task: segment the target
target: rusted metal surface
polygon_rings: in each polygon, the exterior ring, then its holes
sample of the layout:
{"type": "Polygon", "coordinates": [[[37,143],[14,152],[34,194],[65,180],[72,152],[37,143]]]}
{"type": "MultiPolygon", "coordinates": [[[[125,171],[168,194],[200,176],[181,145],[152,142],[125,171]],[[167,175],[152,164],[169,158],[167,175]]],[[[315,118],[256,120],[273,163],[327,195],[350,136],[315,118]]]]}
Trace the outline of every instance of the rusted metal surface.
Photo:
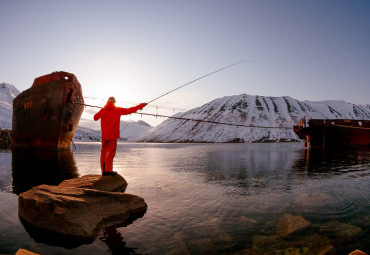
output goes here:
{"type": "Polygon", "coordinates": [[[31,88],[24,91],[15,98],[13,102],[13,117],[12,121],[13,133],[12,141],[14,146],[27,146],[56,149],[62,149],[69,148],[83,110],[83,99],[81,86],[74,74],[63,72],[56,72],[36,78],[31,88]]]}
{"type": "Polygon", "coordinates": [[[309,143],[311,149],[335,149],[357,147],[370,147],[370,120],[359,120],[337,119],[312,119],[308,120],[302,119],[297,126],[294,126],[294,130],[298,137],[309,143]]]}

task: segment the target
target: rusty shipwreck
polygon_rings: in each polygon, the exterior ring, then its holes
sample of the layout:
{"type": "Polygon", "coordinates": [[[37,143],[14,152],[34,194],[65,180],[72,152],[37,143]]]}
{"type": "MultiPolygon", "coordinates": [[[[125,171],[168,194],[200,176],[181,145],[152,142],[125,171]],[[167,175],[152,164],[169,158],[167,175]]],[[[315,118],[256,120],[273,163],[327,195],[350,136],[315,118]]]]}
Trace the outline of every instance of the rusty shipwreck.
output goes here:
{"type": "Polygon", "coordinates": [[[70,148],[74,134],[83,111],[84,107],[84,103],[81,86],[74,74],[65,72],[53,72],[53,73],[36,78],[31,88],[24,91],[15,98],[13,102],[12,133],[12,142],[13,146],[23,146],[54,149],[65,149],[70,148]]]}
{"type": "Polygon", "coordinates": [[[299,121],[298,125],[294,126],[294,131],[298,136],[301,139],[309,143],[309,149],[338,149],[345,148],[366,147],[370,147],[370,120],[330,119],[312,119],[306,120],[305,118],[299,121]]]}

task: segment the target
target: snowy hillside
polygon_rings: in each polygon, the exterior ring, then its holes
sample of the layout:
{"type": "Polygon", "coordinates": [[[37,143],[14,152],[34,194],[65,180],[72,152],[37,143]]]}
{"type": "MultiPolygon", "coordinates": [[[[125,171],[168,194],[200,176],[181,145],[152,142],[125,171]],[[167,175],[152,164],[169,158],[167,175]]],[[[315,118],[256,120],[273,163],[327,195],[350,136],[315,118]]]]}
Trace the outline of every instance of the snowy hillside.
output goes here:
{"type": "MultiPolygon", "coordinates": [[[[121,135],[120,141],[136,141],[138,137],[139,137],[146,133],[152,128],[154,128],[147,123],[143,121],[121,121],[120,128],[120,137],[121,135]]],[[[73,141],[101,141],[101,135],[100,128],[97,130],[86,127],[89,123],[94,124],[95,126],[93,119],[89,122],[85,119],[84,123],[85,127],[84,126],[79,125],[75,133],[73,141]]],[[[100,125],[100,121],[96,122],[100,125]]]]}
{"type": "Polygon", "coordinates": [[[0,128],[3,129],[11,129],[12,118],[12,114],[13,100],[20,92],[12,85],[5,83],[1,83],[0,86],[0,128]]]}
{"type": "Polygon", "coordinates": [[[138,137],[142,136],[144,134],[148,133],[153,127],[151,126],[147,123],[143,121],[140,120],[136,122],[134,121],[121,121],[120,130],[120,132],[121,140],[134,141],[136,141],[138,137]]]}
{"type": "Polygon", "coordinates": [[[80,126],[78,126],[75,132],[75,134],[73,140],[74,141],[100,141],[101,139],[101,132],[97,130],[92,129],[80,126]]]}
{"type": "Polygon", "coordinates": [[[222,97],[214,100],[200,107],[188,111],[184,113],[179,113],[173,116],[193,119],[214,121],[226,123],[246,125],[252,125],[257,127],[240,127],[183,120],[168,119],[162,123],[150,132],[139,139],[139,141],[154,142],[257,142],[280,141],[297,141],[298,139],[292,128],[302,117],[326,119],[324,118],[359,119],[370,119],[370,105],[356,105],[342,101],[325,101],[319,102],[299,101],[289,97],[272,97],[254,96],[243,94],[242,95],[222,97]],[[274,127],[276,128],[258,128],[260,127],[274,127]],[[288,127],[288,128],[278,128],[275,127],[288,127]]]}

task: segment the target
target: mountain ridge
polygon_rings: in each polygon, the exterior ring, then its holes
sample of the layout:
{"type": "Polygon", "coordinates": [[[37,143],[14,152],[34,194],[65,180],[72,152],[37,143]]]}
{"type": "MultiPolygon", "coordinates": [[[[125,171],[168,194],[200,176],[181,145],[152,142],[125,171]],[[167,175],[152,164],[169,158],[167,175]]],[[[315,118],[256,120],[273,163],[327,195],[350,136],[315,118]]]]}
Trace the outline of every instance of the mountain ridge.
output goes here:
{"type": "Polygon", "coordinates": [[[329,100],[317,102],[306,101],[299,101],[288,96],[278,97],[267,97],[255,95],[240,94],[242,95],[226,96],[215,99],[199,107],[194,108],[184,113],[175,114],[174,117],[181,117],[191,119],[205,120],[255,127],[242,127],[222,125],[185,120],[167,119],[149,133],[139,138],[139,141],[148,142],[268,142],[299,141],[292,128],[302,117],[322,119],[336,119],[340,118],[351,119],[370,119],[370,107],[367,105],[357,105],[338,100],[329,100]],[[270,129],[260,127],[271,127],[270,129]]]}

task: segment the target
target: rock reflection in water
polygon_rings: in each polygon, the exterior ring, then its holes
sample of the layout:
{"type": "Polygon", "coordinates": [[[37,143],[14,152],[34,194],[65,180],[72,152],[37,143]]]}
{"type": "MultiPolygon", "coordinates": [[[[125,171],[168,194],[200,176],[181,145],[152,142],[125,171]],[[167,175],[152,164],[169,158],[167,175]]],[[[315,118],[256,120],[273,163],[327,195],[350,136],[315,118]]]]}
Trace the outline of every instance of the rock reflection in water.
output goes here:
{"type": "Polygon", "coordinates": [[[29,148],[15,147],[12,151],[12,165],[13,187],[13,193],[20,195],[19,194],[28,190],[35,186],[41,185],[42,184],[57,185],[64,180],[72,178],[78,177],[77,168],[71,150],[68,149],[64,150],[53,150],[29,148]]]}
{"type": "Polygon", "coordinates": [[[68,235],[63,234],[38,228],[28,223],[20,217],[21,224],[22,223],[30,237],[34,239],[37,243],[43,243],[52,246],[56,246],[71,249],[79,247],[79,246],[93,243],[97,237],[106,244],[113,254],[118,254],[122,255],[127,254],[136,254],[134,248],[126,247],[126,243],[120,233],[118,229],[122,227],[125,227],[131,224],[136,220],[144,216],[145,212],[133,214],[126,220],[118,224],[111,225],[107,225],[101,224],[96,228],[96,234],[90,237],[72,237],[68,235]]]}

